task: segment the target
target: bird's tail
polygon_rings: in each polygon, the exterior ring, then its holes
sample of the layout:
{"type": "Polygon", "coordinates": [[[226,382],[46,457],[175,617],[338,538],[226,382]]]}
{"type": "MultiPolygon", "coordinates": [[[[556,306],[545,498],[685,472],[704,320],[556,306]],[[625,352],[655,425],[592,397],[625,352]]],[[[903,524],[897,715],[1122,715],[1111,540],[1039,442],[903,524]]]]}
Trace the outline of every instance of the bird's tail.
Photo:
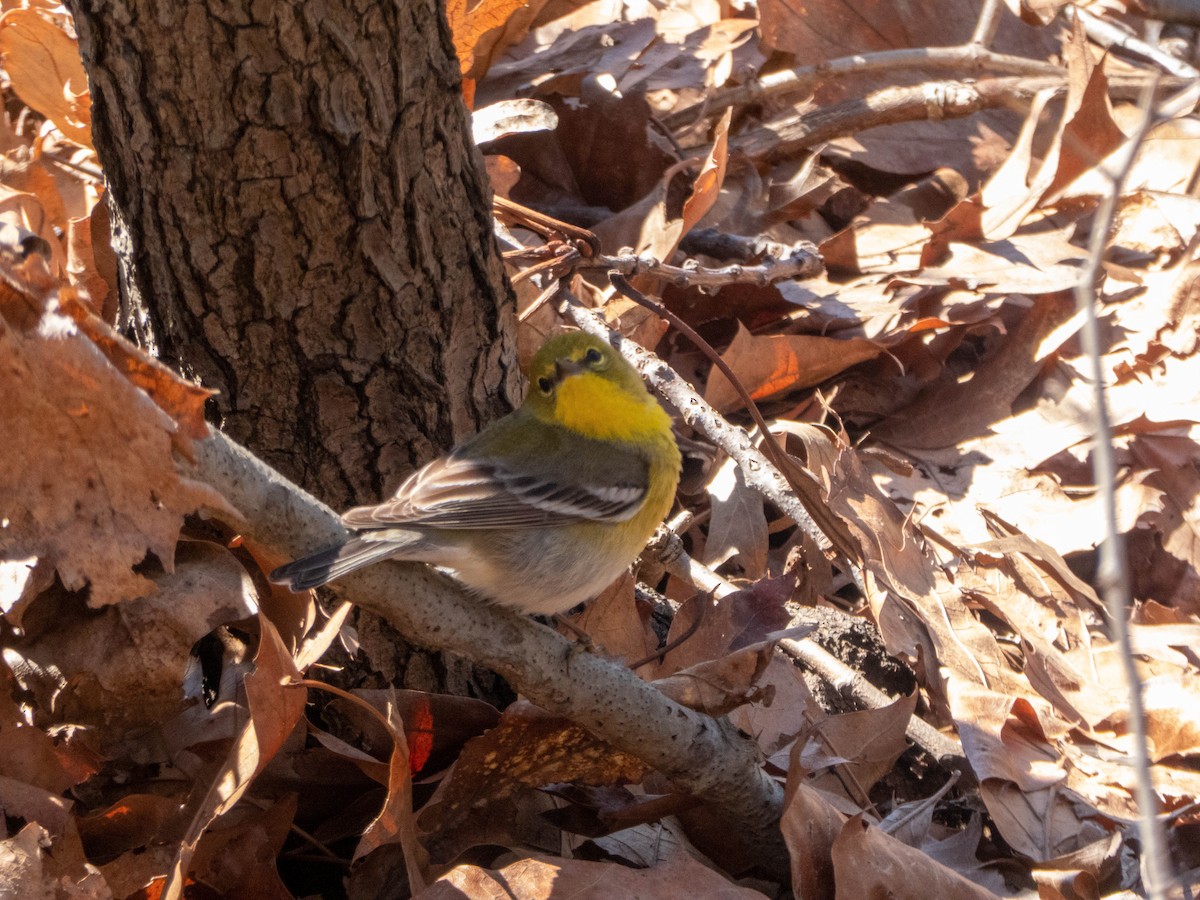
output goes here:
{"type": "Polygon", "coordinates": [[[401,552],[404,546],[390,541],[367,540],[355,537],[344,544],[323,550],[279,567],[270,573],[269,580],[274,583],[288,584],[293,593],[317,587],[360,568],[401,552]]]}

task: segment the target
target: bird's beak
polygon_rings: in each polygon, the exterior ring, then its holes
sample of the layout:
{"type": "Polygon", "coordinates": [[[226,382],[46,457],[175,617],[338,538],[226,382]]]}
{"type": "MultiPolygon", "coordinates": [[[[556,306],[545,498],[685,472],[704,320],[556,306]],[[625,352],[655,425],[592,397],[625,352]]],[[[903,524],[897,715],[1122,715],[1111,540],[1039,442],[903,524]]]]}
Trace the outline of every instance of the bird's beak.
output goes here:
{"type": "Polygon", "coordinates": [[[568,357],[561,357],[555,360],[556,380],[561,383],[568,375],[578,374],[583,371],[583,367],[576,361],[568,357]]]}

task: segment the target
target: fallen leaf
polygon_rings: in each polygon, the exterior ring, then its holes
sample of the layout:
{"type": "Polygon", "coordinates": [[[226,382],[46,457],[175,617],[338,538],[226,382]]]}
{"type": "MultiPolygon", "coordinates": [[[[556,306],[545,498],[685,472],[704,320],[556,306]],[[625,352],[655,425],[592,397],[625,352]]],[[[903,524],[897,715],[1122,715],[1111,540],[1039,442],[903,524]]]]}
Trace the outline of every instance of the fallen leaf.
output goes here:
{"type": "Polygon", "coordinates": [[[5,69],[17,94],[28,104],[51,120],[69,139],[91,148],[90,113],[90,93],[77,42],[37,9],[11,9],[0,18],[0,51],[5,69]]]}
{"type": "MultiPolygon", "coordinates": [[[[739,324],[738,332],[722,357],[755,401],[769,399],[794,390],[819,384],[858,363],[879,356],[883,351],[882,347],[870,341],[858,338],[841,339],[802,335],[772,335],[754,336],[739,324]]],[[[714,369],[705,391],[705,399],[718,410],[726,412],[739,407],[740,401],[732,386],[722,373],[714,369]]]]}

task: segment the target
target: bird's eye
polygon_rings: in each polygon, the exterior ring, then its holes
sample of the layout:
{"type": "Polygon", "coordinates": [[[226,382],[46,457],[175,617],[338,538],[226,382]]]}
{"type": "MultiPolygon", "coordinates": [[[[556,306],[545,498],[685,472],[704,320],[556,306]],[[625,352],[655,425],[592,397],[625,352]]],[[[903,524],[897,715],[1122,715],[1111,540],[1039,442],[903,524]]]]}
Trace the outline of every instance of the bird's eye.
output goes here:
{"type": "Polygon", "coordinates": [[[594,347],[587,350],[584,358],[587,363],[591,365],[595,365],[601,362],[602,358],[602,354],[600,350],[594,347]]]}
{"type": "Polygon", "coordinates": [[[548,377],[543,376],[538,379],[538,386],[542,393],[549,395],[552,391],[553,385],[553,381],[548,377]]]}

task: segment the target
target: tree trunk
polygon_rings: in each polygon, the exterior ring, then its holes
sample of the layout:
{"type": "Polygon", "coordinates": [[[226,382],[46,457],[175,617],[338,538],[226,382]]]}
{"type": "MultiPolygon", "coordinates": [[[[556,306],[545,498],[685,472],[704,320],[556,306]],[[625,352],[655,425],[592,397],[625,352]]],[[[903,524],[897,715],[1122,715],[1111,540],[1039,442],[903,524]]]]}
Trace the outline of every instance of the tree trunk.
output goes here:
{"type": "Polygon", "coordinates": [[[303,3],[201,2],[194,0],[69,0],[91,84],[95,143],[107,175],[129,327],[163,358],[221,392],[216,401],[224,431],[335,507],[376,500],[408,471],[511,407],[516,389],[513,316],[490,226],[489,196],[469,133],[449,32],[437,0],[405,0],[400,4],[330,0],[303,3]]]}

